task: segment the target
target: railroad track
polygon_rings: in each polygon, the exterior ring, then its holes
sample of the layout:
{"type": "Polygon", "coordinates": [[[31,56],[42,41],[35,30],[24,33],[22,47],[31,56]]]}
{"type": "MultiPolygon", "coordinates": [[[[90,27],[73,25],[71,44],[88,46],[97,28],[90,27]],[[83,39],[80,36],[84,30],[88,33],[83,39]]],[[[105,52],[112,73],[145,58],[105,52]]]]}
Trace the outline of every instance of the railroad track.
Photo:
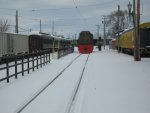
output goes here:
{"type": "MultiPolygon", "coordinates": [[[[67,68],[69,68],[73,63],[75,61],[81,56],[79,55],[71,61],[58,75],[54,78],[46,85],[42,88],[41,89],[41,90],[34,95],[30,100],[23,105],[21,105],[23,106],[19,108],[16,113],[20,113],[32,102],[45,90],[55,81],[60,77],[65,70],[67,70],[67,68]]],[[[77,94],[78,89],[76,92],[77,94]]],[[[82,78],[81,77],[81,79],[82,79],[82,78]]],[[[81,80],[80,79],[80,81],[81,81],[81,80]]],[[[78,85],[78,87],[79,87],[79,86],[78,85]]],[[[75,96],[74,97],[75,99],[75,96]]]]}
{"type": "Polygon", "coordinates": [[[77,94],[79,90],[80,84],[81,86],[82,78],[83,78],[86,66],[87,63],[89,58],[89,53],[86,60],[86,61],[82,70],[82,72],[76,87],[75,88],[72,99],[71,100],[71,101],[66,113],[72,113],[73,112],[72,109],[74,105],[75,99],[76,101],[77,94]]]}

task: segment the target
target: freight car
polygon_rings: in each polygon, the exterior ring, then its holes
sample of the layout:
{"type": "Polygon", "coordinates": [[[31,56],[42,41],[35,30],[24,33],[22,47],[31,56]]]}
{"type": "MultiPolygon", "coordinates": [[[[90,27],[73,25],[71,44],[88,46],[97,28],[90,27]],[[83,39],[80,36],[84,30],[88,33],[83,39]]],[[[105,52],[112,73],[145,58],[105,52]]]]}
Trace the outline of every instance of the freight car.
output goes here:
{"type": "Polygon", "coordinates": [[[11,55],[24,52],[28,52],[29,48],[28,47],[28,43],[27,45],[28,41],[28,36],[19,34],[5,33],[0,33],[0,57],[2,57],[4,55],[11,55]]]}
{"type": "Polygon", "coordinates": [[[82,31],[81,33],[80,31],[78,42],[78,49],[79,53],[86,54],[94,52],[93,51],[93,34],[92,34],[88,31],[82,31]]]}
{"type": "MultiPolygon", "coordinates": [[[[116,40],[118,51],[125,52],[125,53],[129,53],[133,54],[134,48],[134,29],[130,29],[122,33],[118,39],[116,40]]],[[[140,28],[139,32],[140,42],[139,41],[140,47],[140,53],[143,54],[150,54],[150,22],[148,22],[146,23],[140,24],[140,25],[139,29],[140,28]]]]}
{"type": "Polygon", "coordinates": [[[71,40],[65,39],[57,36],[53,36],[48,34],[38,33],[33,33],[29,35],[16,34],[10,33],[0,33],[0,59],[5,56],[12,55],[28,53],[31,53],[43,50],[50,50],[52,53],[52,50],[55,51],[59,49],[68,48],[71,46],[71,40]]]}
{"type": "Polygon", "coordinates": [[[54,38],[52,36],[44,34],[30,34],[29,37],[29,45],[28,43],[29,47],[29,53],[30,53],[42,50],[48,50],[48,49],[52,50],[54,38]]]}
{"type": "Polygon", "coordinates": [[[112,39],[109,43],[110,43],[110,48],[115,50],[116,48],[117,50],[117,43],[116,39],[112,39]]]}

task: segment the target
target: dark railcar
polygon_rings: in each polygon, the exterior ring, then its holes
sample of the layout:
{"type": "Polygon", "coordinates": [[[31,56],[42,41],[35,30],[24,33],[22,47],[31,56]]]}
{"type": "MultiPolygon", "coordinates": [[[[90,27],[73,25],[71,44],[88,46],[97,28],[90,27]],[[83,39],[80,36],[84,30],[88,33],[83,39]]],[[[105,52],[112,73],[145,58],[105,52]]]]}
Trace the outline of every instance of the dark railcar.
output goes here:
{"type": "Polygon", "coordinates": [[[42,50],[43,49],[42,46],[43,45],[42,42],[42,37],[39,35],[30,35],[29,38],[29,51],[30,53],[42,50]]]}
{"type": "Polygon", "coordinates": [[[52,50],[53,44],[53,37],[46,35],[30,35],[29,38],[29,51],[30,53],[35,51],[44,50],[52,50]]]}
{"type": "Polygon", "coordinates": [[[83,54],[85,54],[92,53],[93,49],[93,34],[92,34],[88,31],[83,31],[79,34],[78,45],[78,51],[83,54]]]}
{"type": "Polygon", "coordinates": [[[150,47],[150,28],[143,28],[145,29],[141,29],[140,32],[140,46],[141,48],[145,48],[150,47]]]}
{"type": "Polygon", "coordinates": [[[42,38],[42,49],[45,50],[52,50],[53,44],[53,42],[54,38],[50,36],[41,35],[43,36],[41,36],[42,38]]]}

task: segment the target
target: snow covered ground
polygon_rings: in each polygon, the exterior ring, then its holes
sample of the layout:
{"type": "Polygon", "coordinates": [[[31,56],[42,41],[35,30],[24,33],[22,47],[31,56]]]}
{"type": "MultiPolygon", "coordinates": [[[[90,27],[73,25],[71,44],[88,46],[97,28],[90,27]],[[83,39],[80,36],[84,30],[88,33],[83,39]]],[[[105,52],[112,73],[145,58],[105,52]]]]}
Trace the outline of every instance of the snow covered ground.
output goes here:
{"type": "MultiPolygon", "coordinates": [[[[71,113],[150,113],[150,68],[150,58],[142,58],[142,61],[136,63],[133,59],[133,56],[131,56],[107,49],[99,52],[96,48],[95,51],[90,55],[84,74],[83,79],[78,92],[75,101],[71,110],[71,113]]],[[[51,63],[41,68],[30,74],[23,77],[19,77],[19,79],[11,81],[9,84],[3,83],[5,82],[0,83],[0,113],[16,113],[22,105],[26,103],[35,95],[43,87],[67,66],[73,59],[79,55],[77,51],[58,60],[52,60],[51,63]]],[[[72,97],[80,75],[82,68],[87,57],[87,55],[81,55],[67,70],[49,87],[41,94],[28,106],[25,109],[22,113],[66,113],[72,97]]]]}

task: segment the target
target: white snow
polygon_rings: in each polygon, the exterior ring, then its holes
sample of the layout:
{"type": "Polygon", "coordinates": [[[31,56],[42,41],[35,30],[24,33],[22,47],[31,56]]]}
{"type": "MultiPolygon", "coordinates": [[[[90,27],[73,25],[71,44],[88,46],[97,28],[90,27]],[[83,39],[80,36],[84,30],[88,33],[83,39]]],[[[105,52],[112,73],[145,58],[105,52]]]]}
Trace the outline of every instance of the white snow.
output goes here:
{"type": "MultiPolygon", "coordinates": [[[[89,60],[86,66],[82,82],[81,84],[72,108],[70,113],[149,113],[150,111],[150,68],[150,58],[142,58],[142,60],[138,62],[135,62],[132,56],[120,53],[110,50],[97,51],[95,48],[95,51],[90,55],[89,60]]],[[[35,95],[51,80],[67,66],[73,59],[79,55],[77,51],[58,60],[52,60],[50,64],[36,70],[28,75],[27,74],[23,77],[19,77],[19,79],[15,80],[10,80],[11,82],[7,84],[3,82],[0,83],[0,113],[16,113],[22,105],[26,103],[35,95]]],[[[51,85],[42,93],[28,106],[25,109],[22,113],[68,113],[68,108],[76,88],[79,80],[82,68],[87,57],[87,55],[85,54],[79,57],[67,70],[51,85]]],[[[0,75],[2,74],[0,71],[0,75]]]]}

